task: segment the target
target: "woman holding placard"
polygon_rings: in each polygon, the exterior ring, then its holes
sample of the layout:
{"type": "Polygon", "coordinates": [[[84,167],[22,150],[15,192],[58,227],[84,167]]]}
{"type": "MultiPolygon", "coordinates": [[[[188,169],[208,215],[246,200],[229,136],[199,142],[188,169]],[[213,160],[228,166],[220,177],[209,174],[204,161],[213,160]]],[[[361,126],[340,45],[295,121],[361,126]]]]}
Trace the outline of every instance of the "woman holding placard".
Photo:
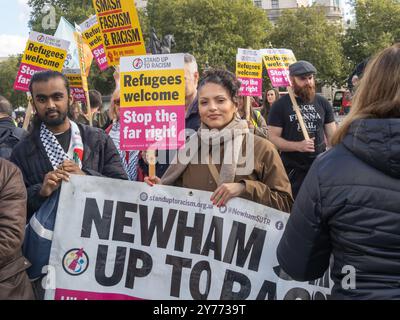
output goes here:
{"type": "Polygon", "coordinates": [[[144,180],[150,185],[158,184],[171,185],[213,192],[210,200],[219,207],[226,205],[227,201],[234,197],[241,197],[283,211],[290,212],[293,200],[289,181],[277,151],[270,142],[249,132],[247,121],[240,119],[237,114],[239,83],[234,74],[226,70],[212,69],[206,72],[198,88],[199,112],[201,120],[201,126],[197,135],[195,135],[187,142],[186,147],[178,152],[175,164],[171,165],[161,179],[157,177],[148,177],[144,180]]]}

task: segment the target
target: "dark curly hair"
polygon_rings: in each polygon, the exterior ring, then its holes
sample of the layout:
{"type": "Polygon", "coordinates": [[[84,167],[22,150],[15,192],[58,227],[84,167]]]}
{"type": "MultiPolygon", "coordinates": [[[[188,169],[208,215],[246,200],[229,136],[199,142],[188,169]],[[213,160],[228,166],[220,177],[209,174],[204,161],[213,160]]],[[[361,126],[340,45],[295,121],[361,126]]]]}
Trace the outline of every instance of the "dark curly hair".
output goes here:
{"type": "Polygon", "coordinates": [[[204,72],[199,84],[198,89],[200,91],[201,87],[208,83],[212,83],[220,85],[228,91],[233,102],[236,104],[238,103],[238,93],[241,85],[240,81],[236,78],[235,74],[225,69],[216,68],[212,68],[204,72]]]}

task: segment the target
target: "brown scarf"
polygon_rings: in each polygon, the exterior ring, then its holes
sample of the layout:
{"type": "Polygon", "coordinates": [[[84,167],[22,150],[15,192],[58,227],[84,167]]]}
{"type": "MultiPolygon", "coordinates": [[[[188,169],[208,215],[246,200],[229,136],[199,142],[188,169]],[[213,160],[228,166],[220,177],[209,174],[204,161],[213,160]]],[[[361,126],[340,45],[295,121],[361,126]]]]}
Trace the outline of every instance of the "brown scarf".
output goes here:
{"type": "MultiPolygon", "coordinates": [[[[184,149],[179,150],[174,160],[162,177],[161,184],[166,185],[173,185],[186,169],[189,163],[198,164],[199,155],[199,151],[201,156],[201,163],[206,163],[215,167],[211,160],[210,150],[210,146],[216,146],[224,143],[224,160],[219,174],[219,178],[216,182],[218,186],[224,183],[230,183],[234,181],[238,160],[241,153],[242,145],[245,134],[249,133],[247,122],[238,118],[234,118],[226,127],[221,130],[214,129],[210,130],[206,125],[202,123],[197,135],[193,135],[186,144],[184,149]],[[194,153],[195,146],[198,146],[197,150],[194,153]],[[193,153],[188,156],[188,152],[193,153]],[[198,143],[200,139],[200,144],[198,143]]],[[[214,149],[221,150],[218,148],[211,148],[214,149]]]]}

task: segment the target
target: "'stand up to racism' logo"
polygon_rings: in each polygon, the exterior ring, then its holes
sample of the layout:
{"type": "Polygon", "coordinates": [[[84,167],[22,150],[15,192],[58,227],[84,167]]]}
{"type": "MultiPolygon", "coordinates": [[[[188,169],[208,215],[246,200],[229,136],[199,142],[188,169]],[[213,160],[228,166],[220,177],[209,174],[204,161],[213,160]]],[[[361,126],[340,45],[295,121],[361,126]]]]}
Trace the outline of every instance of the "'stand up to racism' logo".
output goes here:
{"type": "Polygon", "coordinates": [[[133,63],[133,68],[137,70],[142,68],[144,63],[143,64],[143,60],[139,58],[138,58],[134,60],[133,63]]]}
{"type": "Polygon", "coordinates": [[[89,265],[89,259],[86,253],[83,249],[74,249],[70,250],[64,255],[63,260],[63,265],[64,271],[73,276],[77,276],[83,274],[87,269],[89,265]]]}
{"type": "Polygon", "coordinates": [[[37,38],[37,41],[41,43],[44,42],[45,38],[43,35],[39,35],[37,38]]]}

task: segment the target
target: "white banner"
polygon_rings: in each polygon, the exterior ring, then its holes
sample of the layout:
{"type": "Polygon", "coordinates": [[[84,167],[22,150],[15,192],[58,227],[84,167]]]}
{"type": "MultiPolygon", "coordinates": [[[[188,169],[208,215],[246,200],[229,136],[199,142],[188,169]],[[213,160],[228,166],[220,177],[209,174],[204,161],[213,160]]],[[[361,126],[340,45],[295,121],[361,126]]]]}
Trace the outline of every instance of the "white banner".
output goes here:
{"type": "Polygon", "coordinates": [[[207,299],[211,300],[230,299],[325,299],[330,293],[330,282],[328,276],[312,284],[292,281],[282,274],[276,258],[276,249],[285,227],[289,215],[249,201],[237,198],[229,201],[228,206],[219,209],[213,206],[210,200],[211,193],[202,191],[165,186],[150,187],[143,183],[116,180],[104,178],[72,176],[70,183],[63,183],[58,209],[49,266],[53,288],[46,291],[46,299],[66,300],[97,299],[158,299],[162,300],[177,299],[207,299]]]}
{"type": "Polygon", "coordinates": [[[121,57],[120,64],[120,73],[127,72],[153,71],[171,70],[184,69],[184,54],[180,53],[175,54],[153,55],[137,56],[133,56],[121,57]]]}

